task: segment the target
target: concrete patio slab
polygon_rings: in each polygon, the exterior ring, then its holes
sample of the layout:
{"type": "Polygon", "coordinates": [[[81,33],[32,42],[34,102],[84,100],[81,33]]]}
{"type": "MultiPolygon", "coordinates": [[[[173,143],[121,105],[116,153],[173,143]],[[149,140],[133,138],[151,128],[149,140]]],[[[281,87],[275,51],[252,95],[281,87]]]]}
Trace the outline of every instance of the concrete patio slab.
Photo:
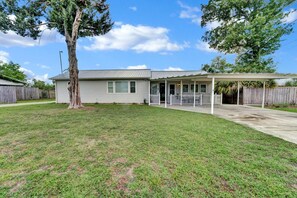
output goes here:
{"type": "MultiPolygon", "coordinates": [[[[297,144],[297,113],[294,113],[276,110],[264,109],[256,107],[231,105],[219,105],[215,107],[214,115],[218,117],[226,119],[252,128],[267,134],[272,135],[293,143],[297,144]]],[[[188,111],[204,113],[210,113],[210,106],[199,106],[194,108],[193,106],[176,106],[168,106],[168,108],[173,109],[188,111]]]]}

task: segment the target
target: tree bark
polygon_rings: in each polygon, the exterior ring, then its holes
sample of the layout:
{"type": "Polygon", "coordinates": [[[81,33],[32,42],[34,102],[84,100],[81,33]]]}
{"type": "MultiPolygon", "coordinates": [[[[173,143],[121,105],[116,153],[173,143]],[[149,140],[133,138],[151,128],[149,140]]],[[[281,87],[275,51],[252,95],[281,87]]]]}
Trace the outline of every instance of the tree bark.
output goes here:
{"type": "Polygon", "coordinates": [[[75,109],[83,107],[82,103],[81,102],[80,92],[78,74],[79,72],[78,67],[78,63],[76,53],[76,41],[66,41],[67,43],[68,54],[69,66],[69,76],[70,80],[69,89],[69,97],[70,101],[68,109],[75,109]]]}

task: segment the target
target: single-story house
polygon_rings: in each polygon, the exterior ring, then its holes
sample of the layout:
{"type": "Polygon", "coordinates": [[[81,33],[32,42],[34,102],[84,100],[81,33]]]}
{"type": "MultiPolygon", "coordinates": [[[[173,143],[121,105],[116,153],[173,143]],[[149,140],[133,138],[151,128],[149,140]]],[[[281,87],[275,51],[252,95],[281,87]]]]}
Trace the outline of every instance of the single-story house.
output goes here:
{"type": "MultiPolygon", "coordinates": [[[[165,106],[170,105],[194,105],[192,106],[208,104],[211,104],[211,113],[213,113],[214,104],[222,104],[222,95],[214,93],[215,81],[238,81],[239,86],[241,81],[262,81],[264,82],[271,79],[279,79],[296,78],[297,75],[287,74],[263,73],[227,73],[219,74],[207,73],[203,71],[153,71],[149,69],[139,69],[135,70],[125,69],[120,70],[79,70],[79,76],[81,97],[82,103],[147,103],[150,105],[154,104],[159,105],[164,104],[165,106]]],[[[56,90],[56,103],[69,103],[69,98],[68,91],[69,73],[65,72],[50,79],[54,81],[56,90]]],[[[262,104],[264,107],[264,99],[262,104]]]]}

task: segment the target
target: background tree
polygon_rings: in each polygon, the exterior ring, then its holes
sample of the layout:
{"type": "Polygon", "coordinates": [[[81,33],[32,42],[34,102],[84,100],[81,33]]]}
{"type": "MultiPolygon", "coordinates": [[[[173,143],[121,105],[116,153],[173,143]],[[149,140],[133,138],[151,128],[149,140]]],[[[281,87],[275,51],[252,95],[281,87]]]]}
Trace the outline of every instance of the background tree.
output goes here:
{"type": "Polygon", "coordinates": [[[294,80],[288,81],[284,84],[286,85],[284,86],[293,87],[297,87],[297,79],[292,79],[294,80]]]}
{"type": "Polygon", "coordinates": [[[210,47],[225,53],[234,53],[238,54],[237,61],[238,70],[242,72],[271,72],[275,71],[273,59],[267,57],[274,53],[280,46],[281,37],[292,32],[292,25],[283,22],[285,17],[291,13],[287,12],[283,12],[285,8],[296,0],[273,0],[269,1],[263,0],[210,0],[207,5],[202,5],[203,14],[201,23],[202,27],[206,26],[208,23],[216,21],[220,23],[220,26],[210,30],[205,33],[203,40],[208,43],[210,47]]]}
{"type": "Polygon", "coordinates": [[[22,36],[26,36],[35,39],[39,38],[42,34],[41,26],[45,26],[50,29],[57,29],[59,33],[65,36],[68,51],[69,71],[70,83],[69,90],[70,101],[69,108],[78,108],[82,107],[80,95],[78,76],[78,62],[76,54],[77,39],[80,37],[102,35],[106,33],[111,29],[113,24],[111,21],[109,11],[109,7],[105,0],[26,0],[3,0],[0,4],[0,30],[4,31],[11,30],[22,36]],[[9,20],[9,15],[14,15],[16,20],[9,20]]]}
{"type": "Polygon", "coordinates": [[[32,87],[39,88],[41,90],[52,90],[56,87],[52,84],[50,84],[40,80],[34,79],[33,78],[33,82],[32,87]]]}
{"type": "Polygon", "coordinates": [[[12,62],[8,62],[10,63],[4,63],[0,64],[0,74],[11,78],[25,82],[27,77],[24,73],[25,72],[20,71],[20,65],[12,62]]]}
{"type": "Polygon", "coordinates": [[[211,64],[204,64],[202,68],[202,70],[210,73],[229,73],[233,71],[233,69],[234,65],[227,62],[226,59],[227,58],[222,58],[221,56],[217,56],[212,60],[211,64]]]}
{"type": "MultiPolygon", "coordinates": [[[[226,60],[227,59],[220,56],[216,56],[211,62],[211,64],[204,64],[202,68],[202,70],[207,72],[210,73],[236,73],[245,72],[247,68],[243,67],[241,66],[243,65],[236,65],[227,62],[226,60]]],[[[238,84],[237,82],[229,81],[218,81],[220,82],[216,82],[215,91],[216,92],[230,95],[231,94],[237,93],[238,89],[238,87],[237,89],[238,84]]],[[[263,86],[263,82],[247,81],[243,81],[245,82],[241,82],[241,85],[246,87],[255,88],[262,88],[263,86]]],[[[266,82],[266,87],[271,88],[276,86],[276,84],[274,80],[270,80],[266,82]]]]}

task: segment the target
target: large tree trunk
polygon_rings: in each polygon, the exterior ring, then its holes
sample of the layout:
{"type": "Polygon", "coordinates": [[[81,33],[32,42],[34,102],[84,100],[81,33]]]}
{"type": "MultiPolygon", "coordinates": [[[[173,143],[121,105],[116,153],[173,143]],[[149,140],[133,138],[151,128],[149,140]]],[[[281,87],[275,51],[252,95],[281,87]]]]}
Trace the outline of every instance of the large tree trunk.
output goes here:
{"type": "Polygon", "coordinates": [[[68,108],[71,109],[75,109],[83,107],[82,102],[81,104],[80,92],[78,74],[79,72],[78,67],[78,63],[76,53],[76,41],[66,41],[68,50],[69,70],[69,75],[70,81],[68,86],[70,103],[68,108]]]}

